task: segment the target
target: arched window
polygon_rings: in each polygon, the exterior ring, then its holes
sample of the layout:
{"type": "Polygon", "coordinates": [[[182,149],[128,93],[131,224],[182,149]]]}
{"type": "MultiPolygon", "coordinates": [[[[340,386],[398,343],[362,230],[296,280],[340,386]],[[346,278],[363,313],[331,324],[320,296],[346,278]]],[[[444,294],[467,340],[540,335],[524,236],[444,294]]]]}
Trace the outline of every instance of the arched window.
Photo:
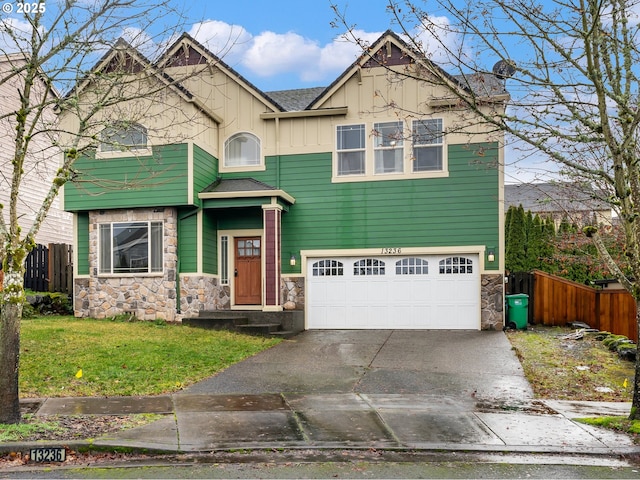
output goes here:
{"type": "Polygon", "coordinates": [[[105,152],[133,150],[134,149],[143,149],[147,148],[148,137],[146,128],[138,123],[126,122],[115,122],[102,130],[100,137],[100,151],[105,152]]]}
{"type": "Polygon", "coordinates": [[[428,261],[418,258],[410,257],[408,258],[404,258],[396,262],[396,275],[424,275],[428,274],[428,261]]]}
{"type": "Polygon", "coordinates": [[[385,275],[385,262],[377,259],[370,259],[362,259],[354,263],[354,275],[385,275]]]}
{"type": "Polygon", "coordinates": [[[245,132],[241,132],[233,135],[226,140],[224,148],[224,167],[256,166],[261,164],[261,149],[260,140],[253,134],[245,132]]]}
{"type": "Polygon", "coordinates": [[[465,257],[449,257],[439,262],[439,274],[469,274],[473,272],[473,260],[465,257]]]}
{"type": "Polygon", "coordinates": [[[329,259],[325,259],[314,263],[312,267],[313,276],[343,276],[343,263],[336,260],[329,259]]]}

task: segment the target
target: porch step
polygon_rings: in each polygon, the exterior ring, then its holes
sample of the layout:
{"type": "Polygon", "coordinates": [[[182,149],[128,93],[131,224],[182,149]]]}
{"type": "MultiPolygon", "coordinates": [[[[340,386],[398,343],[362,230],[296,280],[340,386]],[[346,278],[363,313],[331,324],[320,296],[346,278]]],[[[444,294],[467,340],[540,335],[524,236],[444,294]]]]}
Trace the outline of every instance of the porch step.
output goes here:
{"type": "Polygon", "coordinates": [[[250,334],[263,335],[269,335],[277,333],[281,327],[281,323],[248,323],[244,324],[237,324],[236,327],[239,332],[250,334]]]}
{"type": "Polygon", "coordinates": [[[182,323],[190,326],[208,329],[234,331],[252,335],[271,336],[288,339],[304,330],[304,319],[303,312],[268,312],[241,310],[231,311],[210,310],[212,311],[200,311],[197,317],[183,318],[182,323]]]}
{"type": "Polygon", "coordinates": [[[220,330],[237,330],[238,325],[248,324],[250,320],[246,317],[232,316],[197,316],[199,317],[186,318],[182,320],[182,323],[186,325],[207,329],[220,330]]]}

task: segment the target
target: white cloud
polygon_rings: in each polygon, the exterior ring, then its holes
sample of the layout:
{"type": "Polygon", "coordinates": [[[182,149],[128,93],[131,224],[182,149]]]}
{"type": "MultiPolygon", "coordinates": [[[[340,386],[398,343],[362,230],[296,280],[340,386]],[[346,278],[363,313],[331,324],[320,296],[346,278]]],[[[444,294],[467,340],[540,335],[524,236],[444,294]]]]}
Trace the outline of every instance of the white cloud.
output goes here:
{"type": "Polygon", "coordinates": [[[32,27],[28,22],[16,18],[9,17],[0,19],[0,51],[8,54],[21,52],[30,50],[29,49],[32,27]]]}
{"type": "MultiPolygon", "coordinates": [[[[279,33],[266,31],[253,35],[241,26],[228,24],[222,21],[209,20],[195,24],[188,33],[233,68],[248,72],[250,77],[270,78],[285,74],[291,75],[302,82],[324,85],[332,81],[361,55],[361,49],[353,43],[338,37],[326,45],[321,45],[316,41],[304,37],[294,32],[279,33]]],[[[376,32],[355,31],[355,36],[370,42],[375,41],[382,33],[376,32]]]]}
{"type": "Polygon", "coordinates": [[[238,64],[243,62],[243,58],[248,50],[253,44],[253,37],[247,30],[240,26],[214,20],[209,20],[194,24],[188,33],[226,63],[235,68],[238,64]]]}
{"type": "Polygon", "coordinates": [[[308,70],[312,64],[316,64],[320,55],[320,48],[316,42],[307,39],[295,33],[290,32],[282,34],[266,31],[253,38],[252,46],[246,51],[242,62],[245,68],[262,77],[267,77],[284,73],[297,72],[300,76],[304,70],[308,70]]]}

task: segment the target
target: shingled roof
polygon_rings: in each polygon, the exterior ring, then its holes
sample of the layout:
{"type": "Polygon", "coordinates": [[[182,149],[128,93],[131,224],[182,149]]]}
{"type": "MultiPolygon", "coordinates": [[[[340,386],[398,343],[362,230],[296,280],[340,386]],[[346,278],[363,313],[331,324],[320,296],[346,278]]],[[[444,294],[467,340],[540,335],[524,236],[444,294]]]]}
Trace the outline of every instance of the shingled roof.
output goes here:
{"type": "Polygon", "coordinates": [[[227,192],[239,192],[262,191],[268,191],[275,190],[275,187],[269,185],[252,178],[222,179],[219,178],[203,190],[203,193],[207,193],[214,192],[218,193],[227,192]]]}
{"type": "Polygon", "coordinates": [[[275,101],[287,111],[301,111],[306,109],[316,98],[322,94],[327,87],[315,87],[313,88],[295,89],[266,92],[266,95],[275,101]]]}

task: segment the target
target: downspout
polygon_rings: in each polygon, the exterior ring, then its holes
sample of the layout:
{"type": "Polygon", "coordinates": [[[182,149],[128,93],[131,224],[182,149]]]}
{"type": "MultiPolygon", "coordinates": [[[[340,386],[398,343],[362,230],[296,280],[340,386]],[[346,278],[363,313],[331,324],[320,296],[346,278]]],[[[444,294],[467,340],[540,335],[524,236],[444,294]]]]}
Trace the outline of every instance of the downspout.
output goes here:
{"type": "MultiPolygon", "coordinates": [[[[176,258],[177,256],[175,280],[176,284],[176,313],[180,314],[181,310],[180,305],[181,305],[180,284],[180,271],[181,261],[179,251],[179,241],[176,250],[176,258]]],[[[182,215],[178,216],[177,229],[177,236],[179,240],[181,237],[181,222],[186,219],[198,213],[200,209],[197,207],[193,210],[189,211],[182,215]]]]}

